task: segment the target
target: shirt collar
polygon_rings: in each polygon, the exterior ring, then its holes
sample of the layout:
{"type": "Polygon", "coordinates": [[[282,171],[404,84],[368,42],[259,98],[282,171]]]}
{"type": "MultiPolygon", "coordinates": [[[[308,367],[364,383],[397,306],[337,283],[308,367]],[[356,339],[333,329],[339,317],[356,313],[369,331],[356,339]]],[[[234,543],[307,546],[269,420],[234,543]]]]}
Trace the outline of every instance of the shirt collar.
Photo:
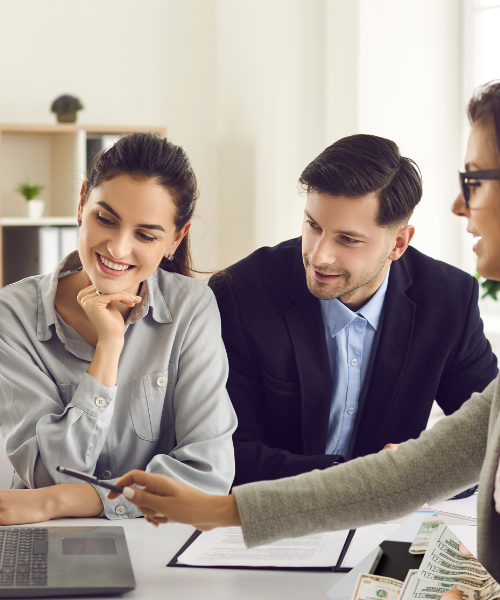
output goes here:
{"type": "MultiPolygon", "coordinates": [[[[38,294],[37,338],[41,341],[48,341],[52,336],[51,326],[57,324],[57,317],[55,307],[55,298],[57,289],[58,279],[76,272],[82,267],[78,252],[74,251],[62,260],[52,273],[41,278],[38,294]]],[[[165,298],[160,289],[158,281],[158,269],[144,281],[139,294],[144,300],[134,307],[127,320],[126,325],[134,323],[145,317],[151,308],[152,318],[159,323],[171,323],[173,319],[165,298]]]]}
{"type": "Polygon", "coordinates": [[[384,280],[379,288],[372,298],[358,311],[358,314],[364,317],[376,332],[379,323],[388,284],[390,268],[384,280]]]}
{"type": "Polygon", "coordinates": [[[353,312],[338,299],[324,300],[320,299],[320,305],[323,317],[333,338],[336,335],[359,316],[365,319],[376,332],[379,323],[388,284],[390,269],[374,296],[357,312],[353,312]]]}

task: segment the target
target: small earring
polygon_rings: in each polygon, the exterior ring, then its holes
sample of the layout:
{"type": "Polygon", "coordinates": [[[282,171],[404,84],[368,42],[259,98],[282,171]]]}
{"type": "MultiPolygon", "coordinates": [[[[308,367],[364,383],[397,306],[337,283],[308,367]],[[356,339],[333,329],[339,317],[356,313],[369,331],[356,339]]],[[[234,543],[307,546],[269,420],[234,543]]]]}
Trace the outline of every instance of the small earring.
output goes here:
{"type": "Polygon", "coordinates": [[[169,254],[168,259],[169,261],[173,261],[174,259],[174,254],[169,254]]]}
{"type": "Polygon", "coordinates": [[[77,221],[79,227],[83,226],[82,225],[82,221],[80,220],[77,221]]]}

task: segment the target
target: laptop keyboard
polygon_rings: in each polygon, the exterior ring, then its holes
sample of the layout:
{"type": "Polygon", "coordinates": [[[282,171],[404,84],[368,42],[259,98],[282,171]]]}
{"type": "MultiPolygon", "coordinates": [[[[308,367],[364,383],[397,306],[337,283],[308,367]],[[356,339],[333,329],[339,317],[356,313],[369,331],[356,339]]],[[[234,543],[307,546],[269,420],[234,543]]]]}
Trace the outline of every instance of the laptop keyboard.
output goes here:
{"type": "Polygon", "coordinates": [[[48,530],[44,528],[29,528],[9,529],[0,529],[0,587],[25,586],[47,586],[48,535],[48,530]]]}

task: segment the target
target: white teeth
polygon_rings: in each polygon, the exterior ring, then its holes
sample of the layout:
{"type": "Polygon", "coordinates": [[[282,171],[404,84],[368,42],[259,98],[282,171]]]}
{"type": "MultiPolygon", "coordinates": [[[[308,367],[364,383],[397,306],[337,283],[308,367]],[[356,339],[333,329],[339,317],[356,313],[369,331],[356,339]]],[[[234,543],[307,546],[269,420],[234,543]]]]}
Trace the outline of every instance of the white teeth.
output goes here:
{"type": "Polygon", "coordinates": [[[114,270],[121,271],[128,269],[128,265],[122,265],[114,263],[108,260],[101,255],[99,255],[101,260],[103,264],[109,268],[114,270]]]}

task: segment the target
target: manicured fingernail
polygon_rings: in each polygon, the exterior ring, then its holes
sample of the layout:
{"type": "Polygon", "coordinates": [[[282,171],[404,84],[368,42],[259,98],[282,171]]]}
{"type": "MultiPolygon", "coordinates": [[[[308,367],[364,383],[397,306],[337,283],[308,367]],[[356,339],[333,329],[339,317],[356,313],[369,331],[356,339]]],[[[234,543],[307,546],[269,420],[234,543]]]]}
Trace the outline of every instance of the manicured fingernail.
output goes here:
{"type": "Polygon", "coordinates": [[[133,488],[129,487],[125,487],[123,490],[123,494],[126,498],[131,499],[133,498],[135,494],[135,490],[133,488]]]}
{"type": "Polygon", "coordinates": [[[155,517],[159,517],[164,518],[165,516],[164,514],[160,513],[155,513],[155,517]]]}

